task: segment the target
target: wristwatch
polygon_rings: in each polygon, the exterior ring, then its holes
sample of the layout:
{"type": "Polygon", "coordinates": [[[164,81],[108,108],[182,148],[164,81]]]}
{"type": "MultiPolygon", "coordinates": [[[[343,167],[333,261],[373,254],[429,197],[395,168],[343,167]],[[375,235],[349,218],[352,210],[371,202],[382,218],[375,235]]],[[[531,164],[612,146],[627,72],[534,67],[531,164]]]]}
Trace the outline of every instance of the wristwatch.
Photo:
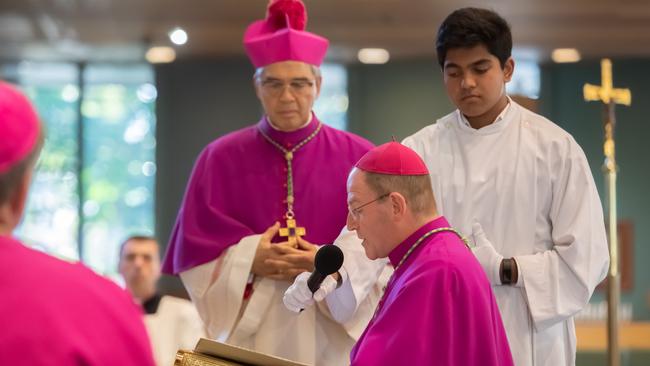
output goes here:
{"type": "Polygon", "coordinates": [[[501,262],[500,266],[499,271],[500,280],[502,285],[515,285],[518,280],[518,267],[516,262],[514,258],[504,258],[501,262]]]}

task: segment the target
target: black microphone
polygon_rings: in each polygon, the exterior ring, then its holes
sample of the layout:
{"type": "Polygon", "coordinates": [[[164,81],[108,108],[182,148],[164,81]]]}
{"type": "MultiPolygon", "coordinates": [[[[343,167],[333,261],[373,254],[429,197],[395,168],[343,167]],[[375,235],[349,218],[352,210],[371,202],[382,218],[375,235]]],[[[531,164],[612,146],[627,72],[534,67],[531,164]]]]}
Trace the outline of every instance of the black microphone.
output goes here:
{"type": "Polygon", "coordinates": [[[317,252],[315,256],[315,269],[308,279],[307,284],[312,293],[315,293],[320,287],[322,283],[327,276],[336,272],[340,269],[343,263],[344,259],[343,253],[339,247],[335,245],[323,245],[317,252]]]}

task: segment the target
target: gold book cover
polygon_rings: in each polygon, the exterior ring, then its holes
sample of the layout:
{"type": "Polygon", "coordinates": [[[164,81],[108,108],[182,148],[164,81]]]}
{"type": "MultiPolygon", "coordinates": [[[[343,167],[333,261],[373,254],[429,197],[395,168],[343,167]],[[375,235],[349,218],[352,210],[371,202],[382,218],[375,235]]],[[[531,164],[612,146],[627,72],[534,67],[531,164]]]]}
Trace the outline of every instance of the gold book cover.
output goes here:
{"type": "Polygon", "coordinates": [[[203,338],[201,338],[193,351],[179,350],[176,355],[174,366],[308,366],[304,364],[239,347],[203,338]]]}

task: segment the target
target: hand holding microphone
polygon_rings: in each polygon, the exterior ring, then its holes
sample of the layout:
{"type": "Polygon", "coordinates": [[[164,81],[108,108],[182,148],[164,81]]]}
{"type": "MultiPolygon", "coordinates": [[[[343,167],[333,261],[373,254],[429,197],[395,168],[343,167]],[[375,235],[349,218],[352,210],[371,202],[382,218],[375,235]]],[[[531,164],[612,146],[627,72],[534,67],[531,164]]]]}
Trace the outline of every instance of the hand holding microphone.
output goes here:
{"type": "Polygon", "coordinates": [[[293,312],[299,312],[303,309],[313,304],[314,300],[321,301],[329,294],[335,290],[338,282],[330,275],[338,271],[343,263],[344,257],[340,248],[334,245],[325,245],[320,248],[316,254],[314,261],[315,270],[311,274],[307,272],[300,274],[284,294],[283,301],[286,307],[293,312]]]}

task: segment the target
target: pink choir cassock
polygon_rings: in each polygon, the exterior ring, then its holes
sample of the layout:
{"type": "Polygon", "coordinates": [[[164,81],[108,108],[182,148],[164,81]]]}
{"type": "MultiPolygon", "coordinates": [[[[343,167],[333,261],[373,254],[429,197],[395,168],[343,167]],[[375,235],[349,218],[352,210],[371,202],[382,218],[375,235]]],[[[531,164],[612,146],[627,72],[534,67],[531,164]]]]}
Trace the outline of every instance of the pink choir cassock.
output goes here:
{"type": "Polygon", "coordinates": [[[79,366],[112,365],[154,366],[154,362],[150,345],[144,325],[142,312],[127,293],[116,285],[94,273],[83,265],[65,262],[29,248],[8,236],[0,236],[0,288],[2,299],[0,303],[0,365],[79,366]]]}
{"type": "MultiPolygon", "coordinates": [[[[230,246],[236,244],[244,237],[262,233],[277,220],[284,226],[284,215],[286,211],[287,181],[286,161],[282,152],[268,142],[261,134],[259,129],[289,150],[314,132],[320,123],[315,115],[307,126],[292,132],[282,132],[272,128],[265,117],[257,124],[231,133],[216,140],[206,147],[197,160],[168,246],[162,270],[170,274],[177,274],[215,259],[230,246]]],[[[346,182],[348,174],[354,165],[372,146],[370,142],[355,135],[323,125],[320,132],[310,141],[294,153],[293,164],[294,194],[295,198],[294,209],[298,226],[307,228],[305,239],[314,244],[332,244],[345,225],[347,213],[346,182]]],[[[275,236],[274,242],[286,240],[275,236]]]]}
{"type": "MultiPolygon", "coordinates": [[[[514,365],[498,308],[489,282],[478,261],[455,233],[446,231],[430,235],[416,248],[394,274],[374,317],[351,352],[351,366],[382,365],[479,365],[483,366],[498,365],[514,365]]],[[[436,228],[450,227],[445,217],[439,217],[419,229],[393,250],[389,255],[390,262],[396,266],[412,245],[427,232],[436,228]]]]}

